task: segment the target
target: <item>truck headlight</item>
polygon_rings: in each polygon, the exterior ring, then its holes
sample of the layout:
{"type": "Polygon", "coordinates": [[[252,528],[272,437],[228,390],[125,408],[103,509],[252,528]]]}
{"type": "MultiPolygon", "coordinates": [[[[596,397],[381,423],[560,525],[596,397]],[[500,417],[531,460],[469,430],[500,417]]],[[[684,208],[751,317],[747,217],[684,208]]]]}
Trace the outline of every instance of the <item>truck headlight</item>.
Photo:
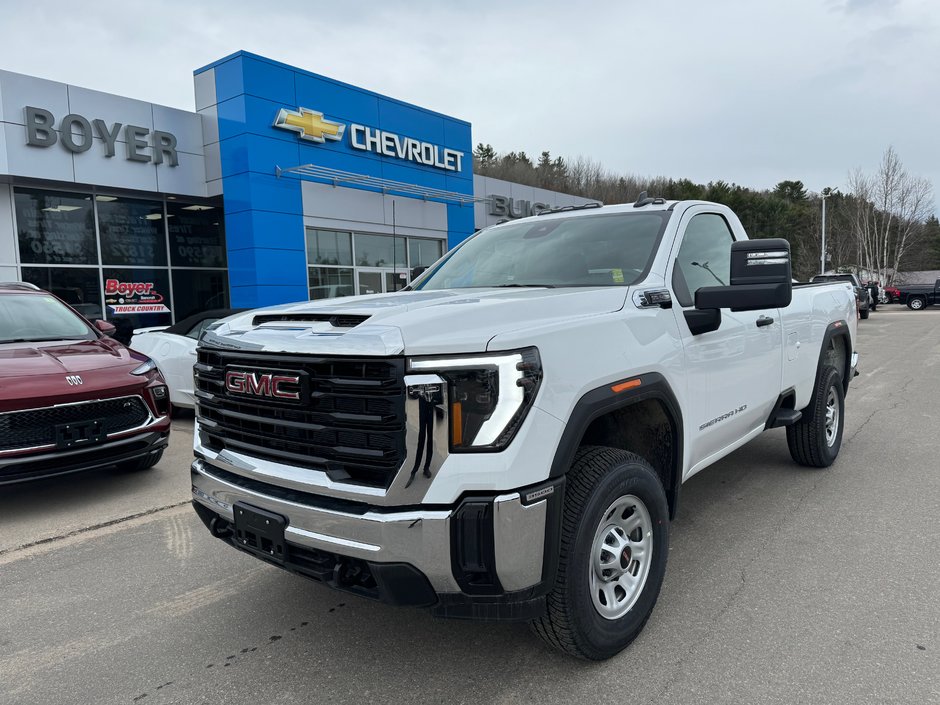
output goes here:
{"type": "Polygon", "coordinates": [[[511,441],[535,399],[542,376],[542,369],[537,348],[531,347],[520,350],[455,357],[415,358],[409,360],[409,371],[435,372],[448,383],[450,451],[498,451],[504,449],[511,441]]]}

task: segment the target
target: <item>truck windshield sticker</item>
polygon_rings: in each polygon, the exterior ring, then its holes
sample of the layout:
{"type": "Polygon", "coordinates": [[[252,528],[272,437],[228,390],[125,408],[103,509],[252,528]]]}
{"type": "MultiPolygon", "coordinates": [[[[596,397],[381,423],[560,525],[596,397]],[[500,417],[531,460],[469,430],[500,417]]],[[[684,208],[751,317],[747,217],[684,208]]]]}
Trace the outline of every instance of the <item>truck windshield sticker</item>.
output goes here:
{"type": "Polygon", "coordinates": [[[733,417],[737,414],[741,413],[747,409],[747,405],[742,405],[736,409],[728,412],[717,417],[699,426],[700,431],[733,417]]]}

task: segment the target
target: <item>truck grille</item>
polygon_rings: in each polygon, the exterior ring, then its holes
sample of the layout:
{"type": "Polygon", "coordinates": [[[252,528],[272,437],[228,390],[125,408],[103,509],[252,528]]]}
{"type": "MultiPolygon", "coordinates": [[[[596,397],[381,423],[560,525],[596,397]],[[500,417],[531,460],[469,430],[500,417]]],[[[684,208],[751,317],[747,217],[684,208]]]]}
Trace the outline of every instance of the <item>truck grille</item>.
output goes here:
{"type": "Polygon", "coordinates": [[[195,369],[196,400],[202,442],[213,451],[229,450],[290,465],[325,471],[331,478],[380,487],[388,487],[405,456],[405,403],[403,359],[373,358],[317,357],[262,353],[246,353],[200,348],[195,369]],[[299,400],[279,400],[263,394],[235,393],[226,390],[225,377],[229,367],[245,373],[260,370],[268,373],[305,376],[299,400]]]}
{"type": "Polygon", "coordinates": [[[104,433],[111,434],[143,426],[151,416],[141,398],[133,396],[55,406],[0,414],[0,451],[14,450],[55,445],[56,441],[55,427],[59,425],[101,419],[104,433]]]}

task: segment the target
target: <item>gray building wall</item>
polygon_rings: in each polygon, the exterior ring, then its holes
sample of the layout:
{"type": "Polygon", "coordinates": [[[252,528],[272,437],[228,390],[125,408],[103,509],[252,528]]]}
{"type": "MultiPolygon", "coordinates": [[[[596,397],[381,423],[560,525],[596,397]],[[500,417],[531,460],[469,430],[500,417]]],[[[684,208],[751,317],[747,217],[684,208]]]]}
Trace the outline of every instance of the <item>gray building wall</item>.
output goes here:
{"type": "MultiPolygon", "coordinates": [[[[4,175],[162,193],[203,197],[207,195],[202,119],[195,113],[6,71],[0,71],[0,179],[4,175]],[[85,151],[77,153],[64,148],[59,128],[62,118],[70,114],[78,114],[90,121],[101,119],[109,128],[118,122],[121,126],[115,141],[115,156],[107,157],[105,141],[93,130],[93,144],[85,151]],[[150,133],[143,139],[148,145],[144,152],[151,155],[150,146],[154,130],[172,133],[177,141],[178,166],[129,160],[125,128],[129,125],[145,128],[150,133]],[[45,148],[27,144],[26,106],[49,110],[55,118],[56,143],[45,148]]],[[[85,139],[78,127],[71,131],[79,143],[85,139]]]]}
{"type": "MultiPolygon", "coordinates": [[[[97,192],[137,190],[157,194],[203,197],[208,195],[204,151],[203,118],[198,114],[57,82],[0,70],[0,281],[17,279],[16,242],[11,185],[24,178],[38,179],[59,190],[72,183],[97,192]],[[119,123],[113,156],[107,156],[106,143],[92,128],[92,145],[79,153],[64,147],[60,127],[62,118],[71,114],[81,115],[89,121],[102,120],[108,129],[119,123]],[[26,106],[47,110],[53,114],[56,142],[45,148],[27,144],[26,106]],[[153,162],[152,142],[154,130],[171,133],[176,139],[177,166],[171,166],[167,157],[160,165],[153,162]],[[128,160],[126,125],[144,127],[149,133],[143,138],[147,145],[141,151],[152,158],[148,162],[128,160]]],[[[84,144],[86,137],[76,126],[72,131],[75,143],[84,144]]],[[[40,188],[45,184],[33,182],[40,188]]]]}
{"type": "Polygon", "coordinates": [[[486,201],[476,203],[474,216],[475,228],[480,229],[497,223],[502,220],[528,216],[532,212],[531,204],[542,204],[552,207],[581,204],[595,202],[595,199],[588,199],[576,196],[479,175],[474,175],[474,195],[478,198],[486,198],[486,201]],[[499,198],[509,198],[512,202],[511,214],[507,214],[507,204],[499,198]]]}
{"type": "Polygon", "coordinates": [[[302,184],[304,224],[309,227],[380,234],[393,234],[393,202],[394,206],[394,230],[396,235],[446,239],[448,231],[447,208],[446,204],[406,197],[399,197],[357,189],[306,181],[302,184]]]}

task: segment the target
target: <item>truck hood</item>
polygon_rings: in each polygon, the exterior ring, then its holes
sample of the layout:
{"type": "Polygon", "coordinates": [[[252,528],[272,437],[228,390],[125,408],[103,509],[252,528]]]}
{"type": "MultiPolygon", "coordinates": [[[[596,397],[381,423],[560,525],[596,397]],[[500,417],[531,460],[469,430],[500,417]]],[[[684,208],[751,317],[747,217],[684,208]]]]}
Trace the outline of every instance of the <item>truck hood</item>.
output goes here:
{"type": "Polygon", "coordinates": [[[256,310],[226,319],[204,334],[203,342],[218,347],[274,352],[355,355],[439,354],[484,351],[492,338],[504,332],[587,316],[605,314],[623,308],[628,292],[627,287],[599,287],[595,288],[489,288],[407,292],[353,297],[279,306],[256,310]]]}
{"type": "Polygon", "coordinates": [[[133,358],[125,347],[108,338],[91,341],[59,341],[27,343],[0,344],[0,378],[27,377],[55,374],[61,375],[107,369],[131,365],[139,365],[140,361],[133,358]]]}

